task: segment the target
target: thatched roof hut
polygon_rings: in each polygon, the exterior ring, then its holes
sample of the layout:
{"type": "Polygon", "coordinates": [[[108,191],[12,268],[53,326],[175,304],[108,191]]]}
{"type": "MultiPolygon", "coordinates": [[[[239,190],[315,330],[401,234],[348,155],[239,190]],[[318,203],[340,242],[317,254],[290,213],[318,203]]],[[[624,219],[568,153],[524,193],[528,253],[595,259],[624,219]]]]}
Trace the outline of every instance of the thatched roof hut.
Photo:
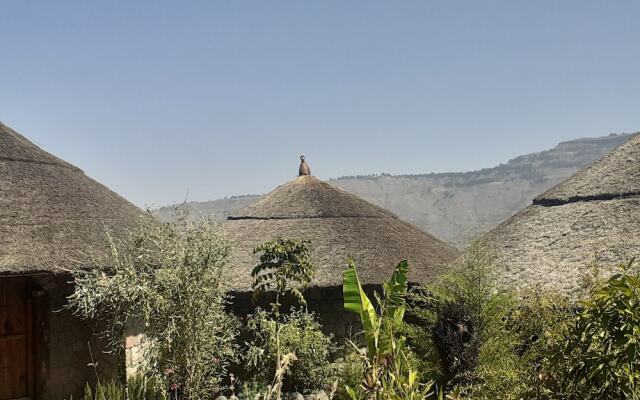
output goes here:
{"type": "Polygon", "coordinates": [[[611,266],[640,254],[640,134],[636,134],[625,143],[592,165],[580,171],[567,180],[534,199],[533,204],[517,214],[490,232],[482,239],[494,250],[504,269],[503,280],[517,287],[538,286],[554,287],[569,292],[576,288],[583,274],[588,272],[588,264],[596,258],[603,267],[611,266]]]}
{"type": "Polygon", "coordinates": [[[73,288],[68,272],[77,265],[74,261],[82,258],[81,252],[96,254],[106,250],[106,229],[114,233],[134,226],[143,212],[115,193],[88,177],[78,168],[44,151],[10,128],[0,123],[0,309],[7,312],[0,312],[0,354],[10,369],[2,383],[0,398],[57,398],[80,397],[85,383],[95,381],[95,372],[87,366],[95,361],[102,377],[106,379],[116,376],[119,370],[117,358],[102,353],[100,339],[93,333],[96,321],[80,321],[64,308],[66,298],[73,288]],[[89,352],[88,344],[95,350],[93,355],[89,352]]]}
{"type": "Polygon", "coordinates": [[[303,160],[299,177],[277,188],[255,204],[250,205],[229,218],[224,227],[232,242],[232,252],[229,263],[233,285],[238,291],[245,291],[251,288],[250,272],[258,262],[258,257],[253,255],[253,249],[260,244],[278,237],[305,239],[311,240],[312,259],[317,270],[312,286],[319,287],[342,286],[342,271],[347,257],[351,255],[359,266],[359,272],[364,284],[379,285],[390,276],[393,268],[400,260],[407,259],[410,264],[410,278],[412,282],[426,282],[441,270],[442,266],[456,258],[459,253],[455,248],[403,221],[391,213],[364,200],[311,176],[309,168],[303,160]]]}
{"type": "Polygon", "coordinates": [[[117,194],[85,175],[82,170],[46,152],[0,122],[0,274],[29,274],[47,272],[60,272],[73,266],[71,260],[79,257],[79,251],[101,251],[105,245],[105,227],[113,229],[133,226],[141,214],[140,210],[117,194]]]}

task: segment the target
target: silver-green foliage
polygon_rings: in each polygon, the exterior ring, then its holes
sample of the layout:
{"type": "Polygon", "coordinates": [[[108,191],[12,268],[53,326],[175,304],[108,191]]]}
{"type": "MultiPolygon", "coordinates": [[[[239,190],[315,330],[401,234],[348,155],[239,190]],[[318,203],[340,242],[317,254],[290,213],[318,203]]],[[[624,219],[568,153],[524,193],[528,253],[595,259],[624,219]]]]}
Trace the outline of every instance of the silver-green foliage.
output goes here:
{"type": "Polygon", "coordinates": [[[190,222],[182,221],[176,224],[161,223],[149,217],[144,220],[139,228],[122,240],[110,239],[111,250],[107,256],[93,259],[74,273],[76,291],[69,297],[69,307],[80,317],[98,319],[104,327],[103,333],[114,350],[122,347],[122,332],[128,323],[139,323],[150,344],[145,350],[150,374],[168,380],[167,384],[179,385],[185,398],[203,398],[211,395],[219,390],[228,365],[235,358],[236,348],[234,341],[237,334],[237,321],[225,312],[226,296],[224,282],[221,275],[229,249],[227,241],[216,233],[215,227],[210,221],[190,222]]]}

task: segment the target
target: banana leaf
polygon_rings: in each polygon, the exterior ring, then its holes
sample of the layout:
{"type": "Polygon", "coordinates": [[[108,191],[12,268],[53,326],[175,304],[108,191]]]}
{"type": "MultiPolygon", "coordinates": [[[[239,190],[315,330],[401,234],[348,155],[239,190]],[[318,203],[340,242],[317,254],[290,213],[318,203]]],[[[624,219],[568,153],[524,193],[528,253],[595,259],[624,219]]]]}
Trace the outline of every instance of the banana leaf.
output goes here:
{"type": "Polygon", "coordinates": [[[407,282],[408,278],[408,263],[405,259],[397,265],[390,280],[384,283],[385,301],[385,318],[393,322],[397,325],[402,324],[406,307],[407,282]]]}
{"type": "Polygon", "coordinates": [[[365,293],[361,285],[357,272],[356,265],[350,258],[347,262],[349,267],[343,274],[343,286],[344,306],[345,310],[359,314],[363,328],[369,357],[376,357],[377,349],[379,326],[377,313],[370,300],[365,293]]]}

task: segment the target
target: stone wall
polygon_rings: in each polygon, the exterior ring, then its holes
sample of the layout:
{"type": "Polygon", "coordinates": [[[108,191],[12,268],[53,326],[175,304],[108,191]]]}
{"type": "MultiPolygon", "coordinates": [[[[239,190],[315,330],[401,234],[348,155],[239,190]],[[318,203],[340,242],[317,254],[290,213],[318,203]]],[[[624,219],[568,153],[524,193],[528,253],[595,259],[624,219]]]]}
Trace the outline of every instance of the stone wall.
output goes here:
{"type": "MultiPolygon", "coordinates": [[[[339,341],[345,339],[352,338],[362,330],[358,315],[344,310],[343,294],[342,287],[334,287],[318,288],[316,287],[305,290],[304,295],[307,302],[307,306],[310,311],[316,313],[325,333],[329,333],[334,335],[335,339],[339,341]]],[[[255,311],[256,305],[253,304],[250,292],[233,292],[230,307],[234,314],[242,318],[244,318],[255,311]]],[[[379,289],[376,285],[369,287],[364,287],[369,297],[373,299],[373,291],[379,289]]],[[[269,299],[263,299],[260,304],[263,308],[268,307],[269,299]]],[[[282,302],[285,307],[288,306],[286,298],[282,302]]]]}
{"type": "Polygon", "coordinates": [[[64,309],[67,297],[73,289],[67,282],[69,278],[65,277],[46,275],[33,278],[37,287],[42,289],[42,297],[47,299],[45,327],[42,327],[42,345],[43,349],[39,370],[41,392],[43,398],[52,400],[74,398],[81,398],[85,383],[95,384],[97,372],[101,380],[105,381],[116,377],[118,372],[118,364],[115,356],[104,352],[104,345],[95,333],[95,323],[81,320],[74,316],[68,311],[64,309]]]}
{"type": "Polygon", "coordinates": [[[305,294],[309,310],[316,313],[325,333],[333,334],[336,340],[340,341],[345,339],[354,338],[356,334],[362,330],[358,315],[354,313],[349,312],[344,309],[344,303],[342,287],[330,287],[328,288],[310,288],[305,294]]]}
{"type": "Polygon", "coordinates": [[[127,379],[135,376],[144,371],[145,364],[145,348],[148,343],[143,333],[141,323],[136,322],[129,324],[125,332],[125,361],[126,375],[127,379]]]}

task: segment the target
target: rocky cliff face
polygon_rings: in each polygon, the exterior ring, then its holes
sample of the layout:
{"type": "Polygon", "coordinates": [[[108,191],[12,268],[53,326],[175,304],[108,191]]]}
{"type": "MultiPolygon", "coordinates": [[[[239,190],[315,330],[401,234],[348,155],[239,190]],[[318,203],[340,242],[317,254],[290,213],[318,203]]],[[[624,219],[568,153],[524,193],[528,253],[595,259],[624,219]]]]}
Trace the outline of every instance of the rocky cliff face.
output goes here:
{"type": "MultiPolygon", "coordinates": [[[[462,173],[447,173],[391,176],[381,175],[342,177],[330,180],[332,184],[359,196],[372,203],[388,209],[403,219],[430,233],[461,248],[478,236],[494,227],[531,203],[536,196],[568,178],[580,169],[592,163],[626,141],[631,136],[623,134],[589,139],[580,139],[561,143],[552,149],[517,157],[497,167],[462,173]]],[[[243,196],[204,202],[191,202],[181,206],[191,210],[191,216],[212,216],[222,220],[235,211],[256,201],[261,196],[243,196]]],[[[163,207],[158,212],[161,217],[171,219],[175,207],[163,207]]]]}

